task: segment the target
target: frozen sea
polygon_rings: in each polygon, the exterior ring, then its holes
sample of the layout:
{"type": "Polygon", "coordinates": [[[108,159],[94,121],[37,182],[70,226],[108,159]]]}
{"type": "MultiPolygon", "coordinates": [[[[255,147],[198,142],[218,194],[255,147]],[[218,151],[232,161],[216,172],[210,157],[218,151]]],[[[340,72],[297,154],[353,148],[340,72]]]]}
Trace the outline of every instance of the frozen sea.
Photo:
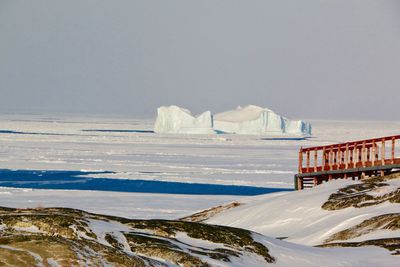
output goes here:
{"type": "Polygon", "coordinates": [[[293,189],[293,178],[297,169],[297,153],[299,148],[389,135],[399,134],[400,122],[346,121],[311,121],[313,128],[313,137],[308,139],[296,138],[272,138],[268,136],[212,135],[163,135],[152,133],[154,120],[140,120],[120,118],[105,118],[61,116],[23,115],[0,115],[0,206],[30,207],[45,206],[65,206],[132,218],[177,218],[205,208],[237,200],[246,196],[293,189]]]}

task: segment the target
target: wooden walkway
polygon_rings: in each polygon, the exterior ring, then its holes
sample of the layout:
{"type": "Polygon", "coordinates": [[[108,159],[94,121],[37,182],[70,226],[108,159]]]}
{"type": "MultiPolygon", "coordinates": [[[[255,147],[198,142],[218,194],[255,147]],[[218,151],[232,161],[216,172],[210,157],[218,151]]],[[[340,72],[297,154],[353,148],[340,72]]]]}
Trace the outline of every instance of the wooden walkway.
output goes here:
{"type": "Polygon", "coordinates": [[[336,179],[362,179],[367,176],[374,176],[383,175],[392,172],[393,170],[400,169],[400,156],[399,145],[396,151],[396,143],[400,139],[399,135],[385,137],[330,145],[305,148],[301,148],[299,152],[299,162],[298,173],[295,177],[295,189],[300,190],[306,188],[310,188],[329,180],[336,179]]]}

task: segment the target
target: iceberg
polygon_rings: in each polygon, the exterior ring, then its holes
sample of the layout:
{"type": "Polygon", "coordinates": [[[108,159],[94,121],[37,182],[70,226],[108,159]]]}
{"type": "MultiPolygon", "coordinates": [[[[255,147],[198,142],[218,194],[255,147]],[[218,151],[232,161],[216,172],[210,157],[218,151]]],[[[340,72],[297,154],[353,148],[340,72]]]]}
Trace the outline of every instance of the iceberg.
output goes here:
{"type": "Polygon", "coordinates": [[[201,134],[211,134],[215,133],[213,129],[213,121],[212,116],[210,111],[207,111],[197,116],[193,116],[189,110],[177,106],[171,105],[173,106],[162,106],[157,109],[157,117],[154,128],[154,133],[166,133],[201,134]]]}
{"type": "Polygon", "coordinates": [[[213,123],[215,131],[236,134],[261,135],[294,135],[311,136],[311,125],[308,123],[300,120],[294,121],[279,115],[269,109],[253,105],[250,105],[243,108],[239,106],[234,110],[223,112],[215,115],[213,123]]]}
{"type": "Polygon", "coordinates": [[[223,133],[249,135],[260,135],[279,136],[283,135],[304,136],[311,136],[312,129],[310,124],[301,120],[292,120],[277,114],[272,110],[253,105],[250,105],[243,108],[239,106],[235,110],[231,110],[220,113],[213,116],[209,110],[197,116],[193,116],[189,110],[174,105],[159,107],[157,111],[157,117],[154,128],[155,133],[173,133],[196,134],[204,134],[223,133]]]}
{"type": "Polygon", "coordinates": [[[312,127],[310,123],[299,120],[295,121],[293,120],[289,120],[285,118],[284,117],[285,123],[285,133],[287,134],[296,135],[311,136],[312,134],[312,127]]]}

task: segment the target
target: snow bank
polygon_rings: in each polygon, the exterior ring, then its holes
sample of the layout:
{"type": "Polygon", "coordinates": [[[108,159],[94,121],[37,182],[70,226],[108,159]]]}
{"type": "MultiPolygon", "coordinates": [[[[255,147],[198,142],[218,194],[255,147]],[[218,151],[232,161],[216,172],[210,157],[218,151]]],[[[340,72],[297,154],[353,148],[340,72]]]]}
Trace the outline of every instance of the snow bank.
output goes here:
{"type": "Polygon", "coordinates": [[[243,108],[239,106],[237,109],[217,114],[214,117],[214,128],[215,130],[227,133],[244,134],[271,135],[279,135],[286,134],[311,136],[311,125],[300,120],[298,121],[292,121],[284,117],[277,114],[269,109],[253,105],[250,105],[243,108]]]}
{"type": "Polygon", "coordinates": [[[263,195],[255,197],[251,197],[240,201],[243,205],[234,208],[220,213],[206,221],[208,223],[235,227],[247,229],[260,233],[267,236],[278,237],[288,237],[284,240],[294,243],[313,246],[321,244],[333,234],[350,228],[370,218],[384,214],[397,213],[399,209],[399,204],[386,202],[381,204],[360,208],[349,208],[332,211],[325,210],[320,207],[328,200],[330,195],[339,189],[359,182],[344,180],[336,180],[318,186],[309,190],[304,190],[287,193],[279,193],[263,195]]]}
{"type": "Polygon", "coordinates": [[[213,124],[211,112],[207,111],[201,114],[196,117],[193,116],[189,110],[175,106],[163,106],[159,107],[157,111],[158,115],[155,123],[154,130],[157,133],[173,133],[196,134],[209,134],[214,133],[212,126],[213,124]]]}

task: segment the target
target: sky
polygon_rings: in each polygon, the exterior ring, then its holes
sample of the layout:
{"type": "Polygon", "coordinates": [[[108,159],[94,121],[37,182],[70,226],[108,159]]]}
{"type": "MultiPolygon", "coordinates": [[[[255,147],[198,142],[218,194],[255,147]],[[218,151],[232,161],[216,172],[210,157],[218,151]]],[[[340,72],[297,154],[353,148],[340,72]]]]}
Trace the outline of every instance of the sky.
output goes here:
{"type": "Polygon", "coordinates": [[[157,106],[175,104],[189,109],[196,114],[206,110],[216,113],[241,105],[254,104],[269,108],[290,118],[385,120],[400,120],[400,0],[291,0],[241,0],[200,0],[196,1],[186,0],[125,0],[59,0],[0,0],[0,113],[30,113],[53,114],[65,113],[122,115],[134,118],[155,117],[157,106]]]}

